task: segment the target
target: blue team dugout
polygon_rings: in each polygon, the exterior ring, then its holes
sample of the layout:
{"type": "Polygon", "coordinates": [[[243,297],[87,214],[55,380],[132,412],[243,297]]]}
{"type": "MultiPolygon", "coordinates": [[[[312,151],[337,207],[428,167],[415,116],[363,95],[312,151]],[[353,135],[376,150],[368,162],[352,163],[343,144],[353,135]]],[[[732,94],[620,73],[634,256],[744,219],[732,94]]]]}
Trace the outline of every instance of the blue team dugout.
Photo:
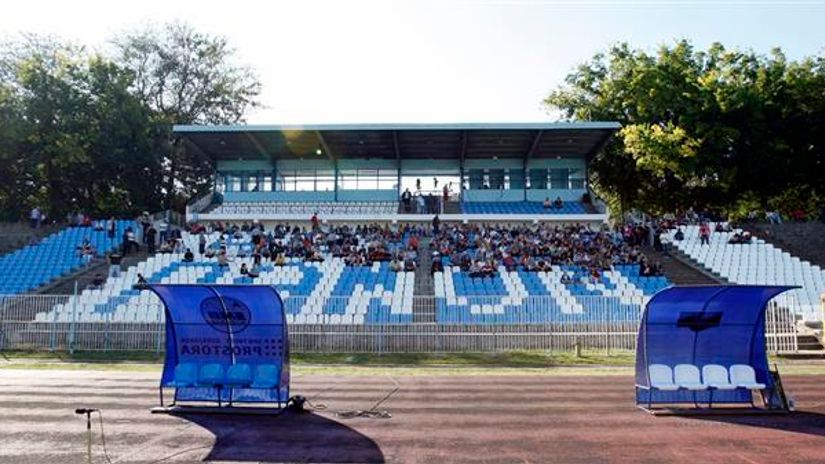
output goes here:
{"type": "Polygon", "coordinates": [[[795,287],[742,285],[738,286],[703,286],[671,287],[654,295],[646,306],[638,333],[636,363],[636,401],[638,406],[650,412],[729,412],[746,409],[750,412],[785,411],[789,410],[778,373],[770,371],[767,358],[765,334],[765,315],[769,300],[781,293],[795,287]],[[762,398],[762,405],[758,408],[754,400],[755,395],[762,398]]]}
{"type": "Polygon", "coordinates": [[[150,285],[150,289],[158,295],[165,305],[166,325],[166,342],[165,361],[160,386],[161,409],[164,408],[164,389],[174,389],[174,401],[172,407],[181,402],[195,403],[214,402],[219,406],[243,403],[269,403],[282,407],[289,399],[289,349],[287,329],[282,300],[273,287],[250,285],[150,285]]]}

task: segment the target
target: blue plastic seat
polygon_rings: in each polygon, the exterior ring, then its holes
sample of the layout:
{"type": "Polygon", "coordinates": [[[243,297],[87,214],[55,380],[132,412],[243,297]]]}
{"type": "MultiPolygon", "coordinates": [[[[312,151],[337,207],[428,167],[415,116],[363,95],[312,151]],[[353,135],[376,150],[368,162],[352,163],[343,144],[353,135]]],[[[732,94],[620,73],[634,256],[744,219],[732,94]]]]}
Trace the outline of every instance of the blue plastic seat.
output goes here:
{"type": "Polygon", "coordinates": [[[209,363],[201,366],[197,382],[199,386],[213,386],[211,387],[221,386],[225,382],[223,365],[216,363],[209,363]]]}
{"type": "Polygon", "coordinates": [[[256,366],[254,380],[252,384],[252,388],[257,388],[268,389],[277,388],[280,384],[280,369],[277,365],[271,364],[263,364],[256,366]]]}
{"type": "Polygon", "coordinates": [[[238,388],[248,386],[252,384],[252,370],[250,365],[245,363],[230,365],[226,372],[226,377],[224,382],[224,386],[238,388]]]}
{"type": "Polygon", "coordinates": [[[167,386],[177,388],[193,387],[197,385],[197,377],[198,369],[196,364],[192,363],[182,363],[175,366],[174,376],[174,380],[168,383],[167,386]]]}

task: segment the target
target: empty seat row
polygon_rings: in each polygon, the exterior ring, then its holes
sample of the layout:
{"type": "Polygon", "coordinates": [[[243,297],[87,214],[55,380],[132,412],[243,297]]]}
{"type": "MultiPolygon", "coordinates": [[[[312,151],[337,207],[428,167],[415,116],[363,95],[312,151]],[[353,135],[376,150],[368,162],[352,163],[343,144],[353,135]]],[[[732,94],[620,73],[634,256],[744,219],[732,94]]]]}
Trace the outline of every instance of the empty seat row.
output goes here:
{"type": "Polygon", "coordinates": [[[739,388],[751,390],[762,390],[766,388],[765,384],[757,382],[754,369],[750,365],[742,364],[734,364],[729,368],[716,364],[703,365],[701,369],[693,364],[678,364],[672,369],[669,365],[659,364],[650,364],[648,368],[651,389],[665,391],[676,391],[682,389],[696,391],[712,389],[721,390],[733,390],[739,388]]]}
{"type": "Polygon", "coordinates": [[[200,364],[184,362],[179,364],[175,367],[173,380],[164,384],[165,387],[178,388],[198,388],[203,387],[216,389],[219,405],[221,396],[219,392],[223,389],[230,389],[230,405],[232,400],[231,389],[273,389],[277,391],[277,402],[281,402],[279,386],[281,374],[279,366],[272,364],[260,364],[255,366],[245,363],[239,363],[227,365],[219,363],[208,363],[200,364]]]}

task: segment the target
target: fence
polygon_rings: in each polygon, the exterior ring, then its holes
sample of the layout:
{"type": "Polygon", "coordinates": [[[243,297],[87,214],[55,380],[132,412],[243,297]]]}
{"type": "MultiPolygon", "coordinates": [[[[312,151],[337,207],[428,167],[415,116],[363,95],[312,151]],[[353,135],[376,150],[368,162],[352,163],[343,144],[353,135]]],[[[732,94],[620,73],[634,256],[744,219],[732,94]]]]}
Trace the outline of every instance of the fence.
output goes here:
{"type": "MultiPolygon", "coordinates": [[[[391,308],[391,300],[342,297],[325,299],[322,304],[312,297],[294,297],[286,299],[291,351],[299,353],[366,353],[492,351],[517,350],[569,350],[575,348],[605,350],[634,350],[642,306],[642,300],[622,301],[614,297],[561,297],[543,296],[522,298],[500,297],[471,297],[459,307],[448,306],[443,298],[417,297],[412,300],[412,309],[391,308]]],[[[147,301],[90,304],[75,296],[55,295],[21,295],[17,296],[0,296],[0,350],[103,351],[162,351],[164,346],[164,327],[161,306],[154,295],[147,301]]],[[[769,351],[775,353],[793,353],[798,351],[796,317],[787,299],[771,301],[766,314],[766,339],[769,351]]]]}

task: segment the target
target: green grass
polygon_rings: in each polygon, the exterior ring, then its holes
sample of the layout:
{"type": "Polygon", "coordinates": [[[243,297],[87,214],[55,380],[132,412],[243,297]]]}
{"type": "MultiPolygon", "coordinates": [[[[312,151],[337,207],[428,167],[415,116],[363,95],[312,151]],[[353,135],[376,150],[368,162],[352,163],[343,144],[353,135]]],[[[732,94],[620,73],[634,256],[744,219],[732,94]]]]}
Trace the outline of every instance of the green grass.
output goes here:
{"type": "MultiPolygon", "coordinates": [[[[613,351],[608,355],[605,351],[586,351],[579,356],[570,351],[510,351],[494,353],[440,353],[372,354],[292,354],[291,369],[295,375],[313,374],[334,375],[583,375],[630,375],[635,361],[634,352],[625,350],[613,351]]],[[[155,372],[160,370],[164,355],[144,352],[88,352],[62,353],[13,351],[0,353],[0,368],[32,369],[109,370],[155,372]]],[[[825,376],[825,362],[818,360],[793,360],[771,357],[770,362],[777,364],[782,374],[795,375],[813,374],[825,376]]]]}

